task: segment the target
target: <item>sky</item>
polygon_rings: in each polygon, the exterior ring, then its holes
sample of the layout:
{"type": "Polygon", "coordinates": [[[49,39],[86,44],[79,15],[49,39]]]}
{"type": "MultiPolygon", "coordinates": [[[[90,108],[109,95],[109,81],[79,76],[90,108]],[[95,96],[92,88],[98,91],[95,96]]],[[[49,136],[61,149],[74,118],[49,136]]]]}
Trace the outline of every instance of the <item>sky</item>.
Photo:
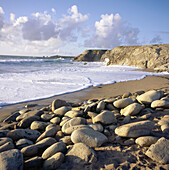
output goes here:
{"type": "Polygon", "coordinates": [[[41,56],[64,55],[69,55],[74,56],[78,55],[87,49],[111,49],[117,46],[128,45],[164,44],[169,43],[169,0],[30,0],[26,1],[20,0],[0,0],[0,55],[18,55],[41,56]]]}

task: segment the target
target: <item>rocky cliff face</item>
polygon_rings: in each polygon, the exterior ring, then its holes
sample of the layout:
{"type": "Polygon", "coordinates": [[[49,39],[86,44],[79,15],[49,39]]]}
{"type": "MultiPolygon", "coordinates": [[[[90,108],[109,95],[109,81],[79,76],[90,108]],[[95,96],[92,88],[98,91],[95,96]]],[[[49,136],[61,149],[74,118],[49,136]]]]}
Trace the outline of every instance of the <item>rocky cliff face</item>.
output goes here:
{"type": "Polygon", "coordinates": [[[169,44],[163,44],[159,45],[155,45],[135,46],[120,46],[115,48],[111,50],[108,50],[102,54],[102,50],[99,52],[98,49],[96,54],[95,50],[91,50],[86,54],[84,53],[76,57],[76,61],[102,61],[109,60],[108,65],[124,65],[135,66],[145,68],[149,68],[157,70],[169,70],[169,44]],[[96,60],[91,60],[94,58],[96,60]]]}
{"type": "Polygon", "coordinates": [[[101,61],[101,59],[102,55],[108,50],[85,50],[83,53],[74,58],[74,61],[90,61],[88,62],[97,61],[101,61]]]}

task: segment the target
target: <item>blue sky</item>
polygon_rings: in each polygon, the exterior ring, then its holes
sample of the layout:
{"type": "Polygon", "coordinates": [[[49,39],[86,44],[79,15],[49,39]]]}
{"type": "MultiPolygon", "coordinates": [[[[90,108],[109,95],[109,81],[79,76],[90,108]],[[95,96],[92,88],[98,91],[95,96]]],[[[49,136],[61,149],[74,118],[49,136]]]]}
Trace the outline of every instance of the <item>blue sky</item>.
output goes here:
{"type": "Polygon", "coordinates": [[[47,0],[31,0],[27,1],[19,0],[0,0],[0,54],[29,55],[33,55],[37,56],[58,54],[63,55],[77,55],[81,53],[86,49],[100,48],[111,49],[120,45],[139,45],[163,43],[169,43],[169,0],[47,0]]]}

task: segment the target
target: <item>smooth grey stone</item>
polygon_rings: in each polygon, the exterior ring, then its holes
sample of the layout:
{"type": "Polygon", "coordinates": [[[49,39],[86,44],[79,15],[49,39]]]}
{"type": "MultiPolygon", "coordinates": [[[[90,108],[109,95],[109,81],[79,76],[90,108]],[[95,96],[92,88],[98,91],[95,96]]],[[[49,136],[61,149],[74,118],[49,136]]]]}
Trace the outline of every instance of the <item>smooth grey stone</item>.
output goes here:
{"type": "Polygon", "coordinates": [[[16,141],[22,138],[27,138],[25,139],[33,140],[33,141],[37,139],[41,134],[40,132],[36,130],[26,129],[16,129],[14,130],[13,130],[9,132],[8,132],[7,136],[11,138],[16,141]]]}
{"type": "Polygon", "coordinates": [[[58,152],[60,152],[64,153],[66,150],[66,144],[62,142],[58,142],[54,144],[49,147],[43,152],[42,157],[43,159],[47,159],[52,156],[58,152]]]}
{"type": "Polygon", "coordinates": [[[2,152],[1,154],[0,152],[0,169],[3,170],[23,170],[23,163],[24,165],[23,157],[22,153],[17,149],[10,149],[12,150],[2,152]]]}
{"type": "Polygon", "coordinates": [[[105,135],[99,132],[92,129],[86,128],[82,129],[79,129],[74,131],[71,135],[71,139],[73,143],[83,143],[91,147],[96,147],[100,146],[104,143],[107,142],[108,139],[107,138],[105,135]]]}
{"type": "Polygon", "coordinates": [[[97,156],[94,150],[88,146],[83,143],[76,143],[76,145],[75,143],[71,149],[70,149],[66,155],[66,159],[70,162],[74,164],[79,164],[84,163],[82,164],[96,163],[97,159],[97,156]]]}
{"type": "Polygon", "coordinates": [[[140,121],[132,123],[130,123],[120,126],[115,129],[115,133],[119,136],[124,137],[137,137],[150,135],[152,130],[154,127],[154,122],[147,120],[145,121],[140,121]]]}
{"type": "Polygon", "coordinates": [[[144,93],[138,96],[137,97],[137,101],[138,99],[139,103],[148,105],[152,103],[153,101],[158,100],[163,97],[164,92],[162,91],[151,90],[149,91],[144,93]]]}
{"type": "Polygon", "coordinates": [[[43,168],[44,170],[48,170],[57,169],[63,162],[65,158],[63,153],[59,152],[57,153],[51,157],[44,161],[43,168]]]}
{"type": "Polygon", "coordinates": [[[117,120],[113,112],[109,111],[105,111],[107,110],[103,111],[92,119],[93,121],[93,123],[101,123],[105,125],[116,123],[117,123],[117,120]]]}
{"type": "Polygon", "coordinates": [[[17,126],[21,128],[26,128],[30,127],[30,126],[33,121],[37,121],[41,119],[40,118],[39,116],[31,116],[26,118],[25,118],[20,121],[17,126]]]}
{"type": "Polygon", "coordinates": [[[168,140],[163,137],[161,138],[154,144],[152,144],[146,152],[145,154],[153,160],[163,164],[168,164],[169,162],[169,140],[168,140]]]}

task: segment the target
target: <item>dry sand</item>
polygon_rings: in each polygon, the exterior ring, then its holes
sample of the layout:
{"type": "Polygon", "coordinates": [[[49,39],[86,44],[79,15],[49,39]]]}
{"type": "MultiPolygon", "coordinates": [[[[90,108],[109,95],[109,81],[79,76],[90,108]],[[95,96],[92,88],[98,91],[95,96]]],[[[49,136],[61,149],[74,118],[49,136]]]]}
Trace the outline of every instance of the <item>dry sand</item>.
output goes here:
{"type": "Polygon", "coordinates": [[[54,99],[60,99],[65,100],[68,102],[75,103],[79,103],[89,99],[95,99],[93,98],[99,99],[104,98],[108,98],[124,94],[126,92],[131,92],[131,93],[142,90],[146,91],[152,89],[169,89],[169,75],[164,75],[166,76],[148,76],[142,80],[138,80],[123,82],[116,83],[107,85],[103,85],[95,87],[90,87],[90,88],[79,91],[61,95],[56,96],[45,99],[38,100],[27,102],[16,104],[5,106],[4,107],[0,109],[0,122],[4,121],[3,120],[14,112],[22,108],[27,104],[33,104],[35,103],[41,106],[43,105],[45,106],[51,104],[54,99]]]}

